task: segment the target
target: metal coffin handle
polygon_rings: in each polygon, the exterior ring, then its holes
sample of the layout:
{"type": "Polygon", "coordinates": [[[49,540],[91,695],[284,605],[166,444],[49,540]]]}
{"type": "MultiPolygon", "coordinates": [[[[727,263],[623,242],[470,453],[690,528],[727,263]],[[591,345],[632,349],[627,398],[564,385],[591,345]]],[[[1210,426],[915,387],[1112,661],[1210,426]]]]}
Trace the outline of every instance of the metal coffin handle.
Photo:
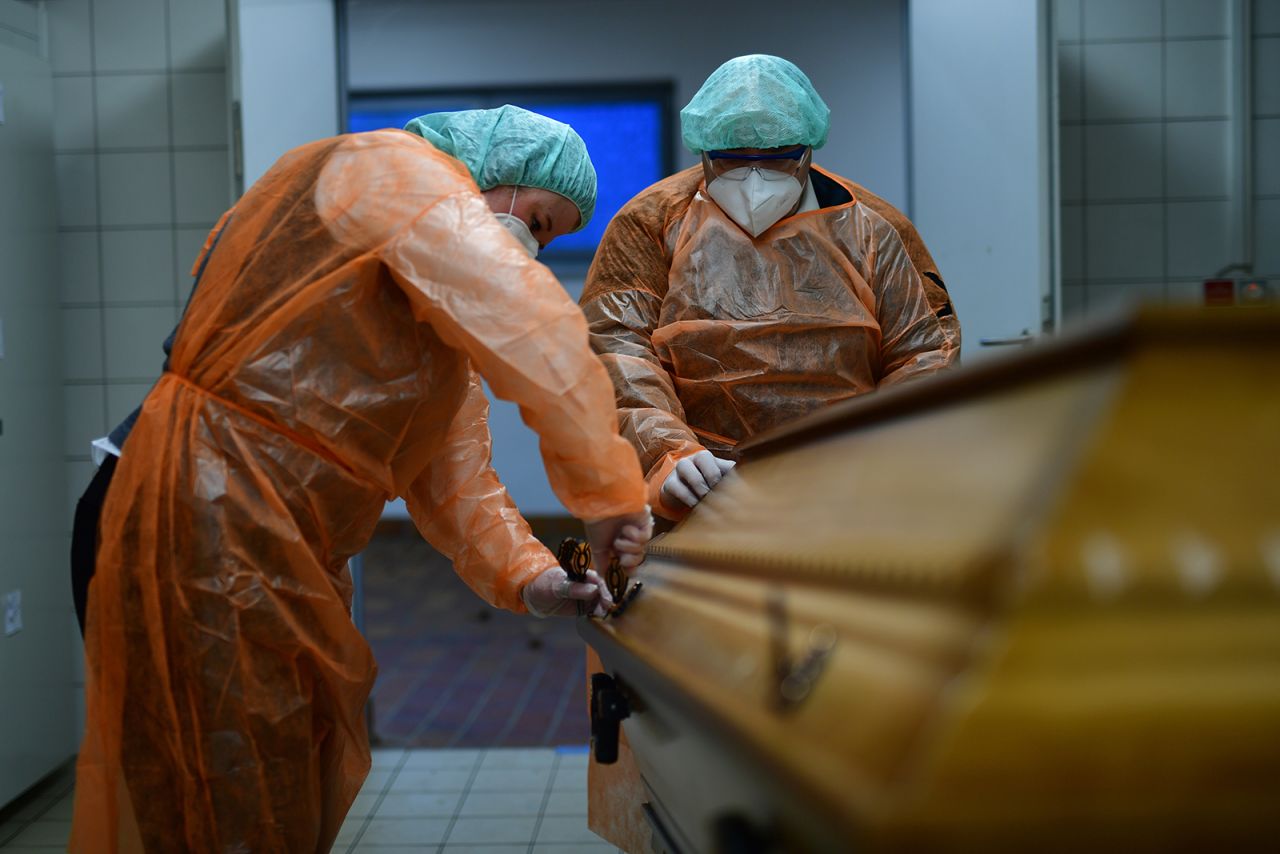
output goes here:
{"type": "Polygon", "coordinates": [[[1020,335],[1003,338],[984,338],[980,339],[980,345],[985,347],[996,346],[1005,346],[1026,345],[1031,343],[1035,340],[1035,336],[1031,333],[1029,329],[1024,329],[1020,335]]]}

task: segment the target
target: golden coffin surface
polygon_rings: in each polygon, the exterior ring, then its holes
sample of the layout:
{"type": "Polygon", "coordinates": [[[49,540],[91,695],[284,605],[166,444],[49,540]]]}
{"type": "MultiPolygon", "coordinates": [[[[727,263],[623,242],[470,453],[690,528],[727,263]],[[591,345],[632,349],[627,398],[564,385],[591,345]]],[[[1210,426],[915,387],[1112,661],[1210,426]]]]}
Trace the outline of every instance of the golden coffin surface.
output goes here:
{"type": "Polygon", "coordinates": [[[682,525],[653,543],[640,595],[621,617],[581,625],[631,707],[622,727],[641,775],[659,846],[678,851],[1003,850],[1280,850],[1280,313],[1272,311],[1143,311],[1124,322],[831,409],[743,449],[744,461],[682,525]]]}

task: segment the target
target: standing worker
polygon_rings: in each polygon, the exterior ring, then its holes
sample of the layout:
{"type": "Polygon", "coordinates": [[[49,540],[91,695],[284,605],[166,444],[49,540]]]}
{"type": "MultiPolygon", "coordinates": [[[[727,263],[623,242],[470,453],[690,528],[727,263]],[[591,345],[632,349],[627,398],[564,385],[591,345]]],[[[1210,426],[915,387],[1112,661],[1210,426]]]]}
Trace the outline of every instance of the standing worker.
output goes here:
{"type": "Polygon", "coordinates": [[[609,379],[589,349],[583,317],[550,272],[531,257],[553,238],[587,225],[595,203],[595,175],[580,137],[564,124],[511,107],[422,116],[402,131],[379,131],[321,140],[287,152],[224,219],[173,344],[167,370],[146,398],[106,492],[87,618],[87,732],[80,752],[71,851],[328,851],[371,763],[362,712],[376,672],[370,649],[351,622],[348,559],[366,546],[388,497],[403,495],[417,526],[484,600],[515,611],[576,613],[576,599],[598,610],[609,603],[598,575],[573,585],[522,519],[492,470],[482,377],[537,430],[552,487],[571,512],[584,520],[600,566],[616,555],[634,565],[650,529],[643,484],[633,451],[618,435],[609,379]]]}
{"type": "Polygon", "coordinates": [[[613,379],[623,433],[640,455],[654,512],[678,520],[732,467],[733,448],[743,440],[826,405],[946,368],[958,358],[961,331],[942,281],[918,233],[899,211],[859,186],[812,163],[812,152],[827,142],[830,111],[799,67],[775,56],[751,55],[731,59],[715,71],[681,112],[682,139],[703,163],[653,185],[633,198],[610,223],[587,277],[581,303],[589,322],[592,342],[613,379]]]}
{"type": "MultiPolygon", "coordinates": [[[[678,521],[732,469],[737,443],[831,403],[944,369],[957,361],[961,330],[936,266],[912,224],[891,205],[859,186],[812,163],[813,151],[827,143],[830,111],[800,68],[777,56],[749,55],[730,60],[714,71],[680,114],[683,140],[703,161],[640,192],[610,222],[586,279],[581,305],[590,325],[591,342],[613,379],[621,430],[641,458],[653,512],[678,521]]],[[[639,806],[648,798],[623,734],[617,763],[589,767],[589,828],[627,851],[647,850],[648,826],[639,806]]],[[[601,670],[598,658],[588,650],[588,673],[601,670]]]]}

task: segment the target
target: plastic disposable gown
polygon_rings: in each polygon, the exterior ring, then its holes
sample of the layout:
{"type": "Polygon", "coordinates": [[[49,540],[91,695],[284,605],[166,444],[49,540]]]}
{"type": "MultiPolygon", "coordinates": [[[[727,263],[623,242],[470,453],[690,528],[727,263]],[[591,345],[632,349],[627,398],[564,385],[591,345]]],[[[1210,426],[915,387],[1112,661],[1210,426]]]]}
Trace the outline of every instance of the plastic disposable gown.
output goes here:
{"type": "Polygon", "coordinates": [[[539,433],[551,484],[572,513],[589,519],[642,510],[646,496],[633,451],[618,435],[609,379],[589,349],[583,317],[547,269],[534,261],[493,217],[465,168],[418,137],[396,130],[322,140],[287,153],[241,200],[225,226],[178,332],[168,371],[149,394],[109,491],[87,625],[88,727],[79,760],[72,851],[231,852],[328,851],[370,764],[362,710],[376,672],[369,648],[352,625],[347,560],[368,542],[386,498],[403,495],[418,526],[478,594],[493,604],[521,612],[520,588],[557,560],[534,539],[491,470],[482,375],[498,395],[520,403],[525,421],[539,433]]]}
{"type": "Polygon", "coordinates": [[[694,167],[654,185],[630,201],[610,223],[587,277],[581,304],[590,324],[592,343],[614,382],[622,433],[640,454],[654,511],[675,519],[687,511],[662,504],[658,490],[678,460],[704,449],[729,457],[738,442],[828,404],[945,368],[959,356],[960,328],[932,259],[910,222],[887,203],[847,180],[813,167],[849,192],[852,201],[787,217],[753,240],[705,194],[702,169],[694,167]]]}

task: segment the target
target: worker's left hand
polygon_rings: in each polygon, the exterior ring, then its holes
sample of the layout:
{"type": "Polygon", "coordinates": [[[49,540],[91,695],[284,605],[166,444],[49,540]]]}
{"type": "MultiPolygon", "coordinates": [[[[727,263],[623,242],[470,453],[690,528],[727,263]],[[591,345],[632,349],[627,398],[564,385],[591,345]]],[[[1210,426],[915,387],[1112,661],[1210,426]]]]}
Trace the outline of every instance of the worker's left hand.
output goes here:
{"type": "Polygon", "coordinates": [[[613,605],[613,600],[602,578],[593,570],[587,570],[585,582],[572,582],[565,570],[559,567],[551,567],[537,576],[522,589],[521,596],[530,613],[538,617],[561,616],[576,616],[580,613],[577,602],[585,603],[581,613],[603,617],[613,605]]]}

